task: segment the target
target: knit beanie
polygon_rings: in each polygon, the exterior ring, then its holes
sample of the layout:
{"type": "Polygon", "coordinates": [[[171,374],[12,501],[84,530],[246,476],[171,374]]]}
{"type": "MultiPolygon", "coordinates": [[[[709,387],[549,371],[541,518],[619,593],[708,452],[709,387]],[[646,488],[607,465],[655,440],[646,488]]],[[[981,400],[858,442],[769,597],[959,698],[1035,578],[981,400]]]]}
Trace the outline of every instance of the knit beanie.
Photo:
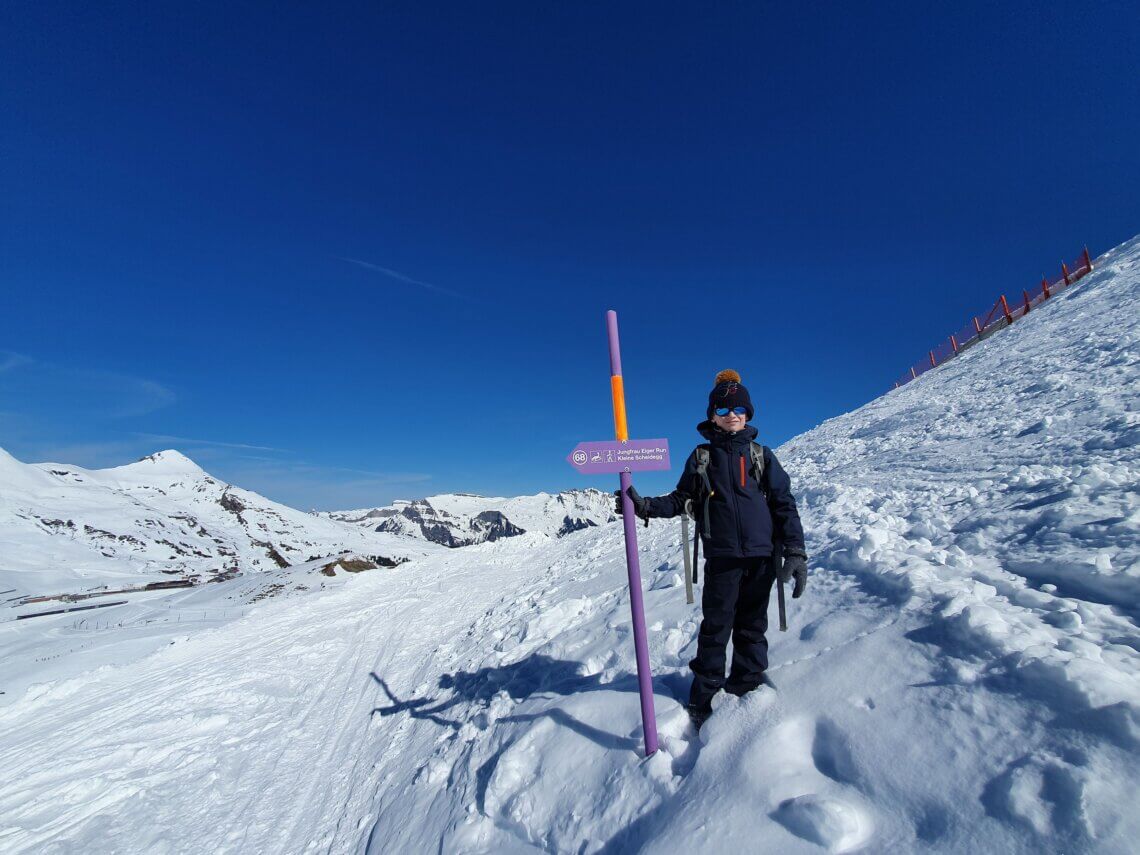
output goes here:
{"type": "Polygon", "coordinates": [[[750,421],[754,415],[754,410],[748,390],[742,385],[740,375],[735,370],[727,369],[718,373],[714,381],[714,388],[709,394],[709,401],[706,416],[711,421],[715,409],[721,407],[728,407],[745,406],[747,413],[747,417],[750,421]]]}

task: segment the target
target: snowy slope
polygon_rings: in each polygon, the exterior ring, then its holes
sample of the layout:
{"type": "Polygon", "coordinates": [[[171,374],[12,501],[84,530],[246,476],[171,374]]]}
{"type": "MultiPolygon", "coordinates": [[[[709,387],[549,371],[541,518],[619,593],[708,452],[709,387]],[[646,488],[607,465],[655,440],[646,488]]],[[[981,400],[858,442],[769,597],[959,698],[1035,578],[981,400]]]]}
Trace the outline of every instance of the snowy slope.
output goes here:
{"type": "Polygon", "coordinates": [[[724,698],[698,739],[681,711],[700,610],[684,603],[677,521],[639,529],[662,750],[643,760],[620,525],[591,528],[557,539],[528,534],[441,552],[382,573],[363,573],[321,596],[261,602],[239,621],[176,640],[142,661],[36,685],[0,711],[0,850],[15,852],[116,851],[416,852],[823,852],[1132,852],[1140,830],[1134,795],[1140,782],[1139,478],[1140,238],[1111,253],[1077,286],[954,361],[853,413],[832,420],[778,449],[800,498],[813,569],[808,594],[789,604],[789,633],[771,632],[772,677],[780,691],[724,698]]]}
{"type": "Polygon", "coordinates": [[[24,594],[49,594],[194,576],[202,582],[223,575],[267,571],[349,551],[397,560],[430,552],[430,545],[388,534],[374,532],[298,511],[215,479],[178,451],[162,451],[129,465],[94,471],[67,464],[23,464],[0,448],[0,590],[24,594]]]}
{"type": "Polygon", "coordinates": [[[293,510],[253,493],[218,481],[177,451],[158,452],[130,465],[91,471],[68,464],[24,464],[0,449],[0,693],[0,705],[10,702],[27,686],[38,681],[64,679],[105,664],[130,662],[168,643],[172,630],[185,634],[241,618],[251,606],[269,597],[291,599],[339,587],[353,573],[381,569],[443,549],[422,540],[373,531],[293,510]],[[72,610],[58,616],[41,616],[60,609],[72,610]],[[172,584],[192,587],[145,589],[172,584]]]}
{"type": "Polygon", "coordinates": [[[486,497],[470,494],[445,494],[412,501],[398,501],[387,507],[328,513],[328,517],[374,529],[416,537],[450,547],[464,546],[518,535],[527,532],[540,532],[552,537],[560,537],[578,530],[616,520],[610,494],[593,489],[510,498],[486,497]]]}

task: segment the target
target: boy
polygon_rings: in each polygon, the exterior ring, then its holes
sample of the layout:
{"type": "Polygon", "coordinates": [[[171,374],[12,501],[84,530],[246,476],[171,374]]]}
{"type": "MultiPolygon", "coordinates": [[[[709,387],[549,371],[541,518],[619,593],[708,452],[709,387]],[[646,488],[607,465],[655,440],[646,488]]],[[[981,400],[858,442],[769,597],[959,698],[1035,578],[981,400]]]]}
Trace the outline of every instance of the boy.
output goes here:
{"type": "MultiPolygon", "coordinates": [[[[740,696],[760,686],[768,665],[766,632],[768,603],[774,580],[795,580],[793,599],[801,596],[806,586],[807,565],[802,528],[789,478],[770,449],[763,447],[763,475],[757,479],[753,459],[753,442],[758,430],[746,424],[755,415],[750,397],[737,372],[728,369],[717,374],[706,412],[707,419],[696,427],[707,442],[697,448],[708,448],[707,482],[699,473],[697,449],[689,457],[675,491],[664,496],[642,498],[631,485],[628,492],[636,513],[641,519],[674,517],[685,512],[686,501],[691,501],[706,558],[702,602],[703,619],[699,631],[696,657],[689,662],[693,675],[688,710],[697,731],[712,713],[711,702],[719,688],[740,696]],[[734,650],[729,675],[725,681],[726,647],[731,635],[734,650]]],[[[620,515],[622,501],[618,494],[616,505],[620,515]]]]}

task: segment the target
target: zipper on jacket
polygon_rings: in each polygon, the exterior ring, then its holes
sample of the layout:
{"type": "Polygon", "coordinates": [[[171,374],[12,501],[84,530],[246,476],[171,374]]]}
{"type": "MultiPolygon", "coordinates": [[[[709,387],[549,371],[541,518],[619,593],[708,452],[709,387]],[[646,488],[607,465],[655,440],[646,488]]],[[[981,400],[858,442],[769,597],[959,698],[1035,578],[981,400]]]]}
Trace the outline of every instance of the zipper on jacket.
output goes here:
{"type": "MultiPolygon", "coordinates": [[[[729,492],[732,496],[732,501],[734,506],[733,513],[736,525],[738,542],[738,553],[742,558],[744,555],[743,538],[740,515],[740,503],[738,498],[735,494],[735,489],[730,489],[729,492]]],[[[731,455],[731,444],[727,452],[731,455]]]]}

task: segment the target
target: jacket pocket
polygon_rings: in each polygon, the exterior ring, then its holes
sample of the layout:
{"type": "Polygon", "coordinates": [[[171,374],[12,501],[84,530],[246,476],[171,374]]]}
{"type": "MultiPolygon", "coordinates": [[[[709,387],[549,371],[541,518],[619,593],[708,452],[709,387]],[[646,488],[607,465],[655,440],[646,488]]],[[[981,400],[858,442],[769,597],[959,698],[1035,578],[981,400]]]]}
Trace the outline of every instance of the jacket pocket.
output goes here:
{"type": "Polygon", "coordinates": [[[706,543],[708,548],[714,550],[736,552],[738,544],[738,536],[735,517],[731,506],[724,495],[718,494],[712,497],[709,502],[709,519],[710,531],[706,533],[706,543]]]}
{"type": "Polygon", "coordinates": [[[742,526],[743,547],[747,554],[756,555],[771,551],[773,530],[771,516],[766,504],[761,496],[757,496],[751,501],[742,504],[741,511],[743,515],[742,526]]]}

